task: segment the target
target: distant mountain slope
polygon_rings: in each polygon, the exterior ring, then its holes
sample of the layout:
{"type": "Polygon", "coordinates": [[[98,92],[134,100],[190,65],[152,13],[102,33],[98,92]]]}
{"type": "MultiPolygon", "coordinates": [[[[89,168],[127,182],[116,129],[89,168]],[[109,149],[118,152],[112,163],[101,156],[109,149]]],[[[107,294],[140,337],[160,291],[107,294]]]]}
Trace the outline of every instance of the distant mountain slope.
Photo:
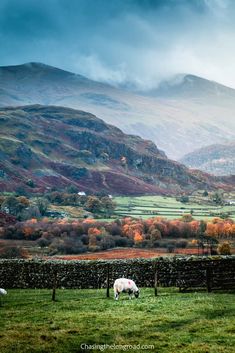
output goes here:
{"type": "Polygon", "coordinates": [[[127,194],[158,193],[174,193],[212,187],[216,183],[209,176],[199,172],[191,172],[184,166],[167,158],[164,153],[159,150],[153,142],[144,140],[139,137],[125,134],[119,129],[106,123],[92,114],[63,107],[33,105],[20,107],[0,109],[0,189],[13,190],[17,187],[22,186],[32,191],[54,186],[63,187],[67,185],[74,184],[81,190],[99,191],[103,190],[110,193],[127,194]],[[31,183],[29,179],[33,180],[35,187],[31,188],[31,183]]]}
{"type": "Polygon", "coordinates": [[[210,99],[214,101],[216,97],[220,99],[230,100],[231,99],[235,99],[235,90],[233,89],[213,81],[208,80],[194,75],[186,74],[179,74],[174,77],[170,80],[164,81],[155,89],[145,92],[146,95],[150,96],[170,98],[176,98],[201,99],[206,100],[210,99]]]}
{"type": "Polygon", "coordinates": [[[153,140],[160,149],[164,150],[168,156],[174,159],[178,159],[186,153],[207,145],[209,140],[212,143],[224,143],[235,139],[235,98],[234,90],[211,81],[191,75],[182,75],[173,80],[161,84],[158,89],[147,92],[136,94],[101,83],[90,80],[82,76],[39,63],[29,63],[24,65],[0,67],[0,106],[35,104],[40,104],[64,106],[90,112],[101,117],[107,122],[121,128],[124,132],[139,135],[144,138],[153,140]]]}
{"type": "Polygon", "coordinates": [[[209,173],[216,175],[235,175],[235,142],[229,144],[223,145],[218,144],[216,145],[211,145],[204,148],[199,149],[191,153],[184,156],[180,161],[191,168],[196,168],[209,173]]]}

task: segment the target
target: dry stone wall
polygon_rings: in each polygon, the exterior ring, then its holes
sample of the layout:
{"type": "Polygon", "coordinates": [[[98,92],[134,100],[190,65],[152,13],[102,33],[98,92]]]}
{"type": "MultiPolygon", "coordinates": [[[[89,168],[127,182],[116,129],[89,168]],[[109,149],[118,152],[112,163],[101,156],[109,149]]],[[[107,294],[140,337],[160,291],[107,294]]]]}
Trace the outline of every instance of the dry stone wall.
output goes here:
{"type": "Polygon", "coordinates": [[[188,278],[194,279],[194,282],[200,284],[207,268],[211,269],[211,274],[215,273],[217,280],[220,277],[226,278],[226,274],[230,275],[235,273],[235,256],[195,257],[197,256],[183,257],[175,257],[161,257],[154,259],[141,259],[102,261],[64,261],[52,260],[48,261],[38,260],[19,260],[15,259],[11,260],[5,259],[0,260],[0,287],[7,288],[52,288],[56,282],[56,287],[73,288],[105,288],[107,285],[107,280],[108,266],[110,275],[109,282],[111,287],[115,279],[122,277],[130,278],[134,280],[139,287],[154,287],[156,269],[158,284],[164,286],[179,286],[179,282],[188,278]]]}

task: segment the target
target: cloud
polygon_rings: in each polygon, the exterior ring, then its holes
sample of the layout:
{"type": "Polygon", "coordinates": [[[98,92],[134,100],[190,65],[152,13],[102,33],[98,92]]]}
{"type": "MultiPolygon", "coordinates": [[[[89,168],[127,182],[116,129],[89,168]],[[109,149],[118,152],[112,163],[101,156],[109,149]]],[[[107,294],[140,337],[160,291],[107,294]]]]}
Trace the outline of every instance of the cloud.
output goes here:
{"type": "Polygon", "coordinates": [[[235,81],[235,70],[233,42],[235,31],[234,17],[235,11],[235,3],[231,0],[97,0],[42,0],[38,1],[30,0],[1,0],[0,5],[0,27],[1,65],[15,64],[32,61],[40,61],[88,76],[93,79],[118,84],[128,82],[135,85],[139,88],[149,88],[157,85],[161,80],[182,72],[195,74],[233,86],[235,81]]]}

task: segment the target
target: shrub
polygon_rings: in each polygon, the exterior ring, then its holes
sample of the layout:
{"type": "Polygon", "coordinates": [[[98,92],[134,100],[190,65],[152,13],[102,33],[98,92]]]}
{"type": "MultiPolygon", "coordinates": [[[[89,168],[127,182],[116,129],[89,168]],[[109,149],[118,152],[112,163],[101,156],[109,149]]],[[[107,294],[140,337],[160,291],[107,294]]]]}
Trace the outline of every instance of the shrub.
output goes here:
{"type": "Polygon", "coordinates": [[[24,209],[19,213],[18,214],[18,219],[21,221],[28,220],[34,218],[38,219],[41,215],[39,210],[37,206],[33,205],[31,206],[30,206],[25,209],[24,209]]]}
{"type": "Polygon", "coordinates": [[[66,189],[66,191],[70,194],[78,193],[78,187],[74,185],[70,184],[72,185],[69,185],[66,189]]]}
{"type": "Polygon", "coordinates": [[[115,245],[115,241],[113,236],[109,235],[106,235],[102,237],[100,244],[102,250],[106,250],[110,248],[113,248],[115,245]]]}
{"type": "Polygon", "coordinates": [[[14,246],[4,246],[0,251],[0,258],[12,259],[13,258],[27,258],[28,256],[28,251],[20,247],[14,246]]]}
{"type": "Polygon", "coordinates": [[[32,179],[28,179],[26,183],[26,185],[32,188],[34,188],[35,187],[35,183],[32,179]]]}
{"type": "Polygon", "coordinates": [[[228,242],[224,242],[220,244],[219,243],[218,250],[219,254],[224,255],[230,255],[231,253],[231,247],[229,243],[228,242]]]}
{"type": "Polygon", "coordinates": [[[178,248],[182,248],[185,249],[187,247],[188,243],[186,240],[181,240],[177,242],[176,242],[175,246],[178,248]]]}
{"type": "Polygon", "coordinates": [[[49,246],[51,242],[50,240],[43,237],[42,237],[38,239],[37,242],[38,246],[40,246],[42,248],[49,246]]]}
{"type": "Polygon", "coordinates": [[[182,221],[185,222],[192,222],[194,220],[192,216],[192,214],[184,214],[181,218],[182,221]]]}
{"type": "Polygon", "coordinates": [[[43,198],[37,198],[36,200],[36,204],[38,208],[41,215],[44,216],[46,213],[48,209],[49,203],[47,199],[43,198]]]}
{"type": "Polygon", "coordinates": [[[175,245],[173,244],[168,244],[167,246],[167,250],[169,253],[173,253],[175,250],[175,245]]]}
{"type": "Polygon", "coordinates": [[[133,245],[133,241],[130,239],[129,239],[126,237],[118,236],[118,235],[114,237],[115,245],[117,247],[128,247],[133,245]]]}
{"type": "Polygon", "coordinates": [[[83,245],[83,243],[78,239],[74,239],[70,237],[65,236],[63,239],[54,239],[50,246],[50,255],[58,253],[63,254],[78,254],[87,251],[87,247],[83,245]]]}
{"type": "Polygon", "coordinates": [[[176,200],[180,201],[182,203],[188,203],[189,201],[189,197],[187,195],[183,195],[176,200]]]}

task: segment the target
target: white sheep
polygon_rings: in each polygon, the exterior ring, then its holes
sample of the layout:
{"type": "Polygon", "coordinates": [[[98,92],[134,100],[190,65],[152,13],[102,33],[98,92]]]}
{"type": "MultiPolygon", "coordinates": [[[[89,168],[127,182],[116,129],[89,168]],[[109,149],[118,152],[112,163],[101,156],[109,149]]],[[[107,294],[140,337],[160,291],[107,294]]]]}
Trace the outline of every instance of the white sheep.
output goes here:
{"type": "Polygon", "coordinates": [[[0,289],[0,306],[2,306],[2,301],[1,297],[7,294],[7,291],[5,289],[1,288],[0,289]]]}
{"type": "Polygon", "coordinates": [[[0,289],[0,296],[8,294],[7,293],[7,291],[5,289],[1,288],[0,289]]]}
{"type": "Polygon", "coordinates": [[[131,299],[134,295],[137,299],[139,296],[139,290],[134,281],[130,279],[122,278],[118,278],[120,279],[116,279],[114,283],[114,297],[117,301],[119,297],[119,295],[121,292],[130,294],[129,295],[129,299],[131,299]]]}

